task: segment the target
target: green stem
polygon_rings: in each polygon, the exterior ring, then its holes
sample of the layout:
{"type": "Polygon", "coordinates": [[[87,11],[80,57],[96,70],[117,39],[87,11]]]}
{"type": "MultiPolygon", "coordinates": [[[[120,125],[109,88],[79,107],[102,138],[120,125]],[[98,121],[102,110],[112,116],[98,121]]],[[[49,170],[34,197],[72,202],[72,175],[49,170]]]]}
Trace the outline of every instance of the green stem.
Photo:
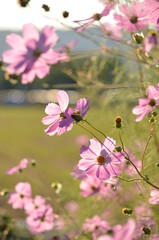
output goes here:
{"type": "Polygon", "coordinates": [[[143,179],[141,178],[140,180],[139,178],[133,179],[124,179],[121,177],[117,177],[121,180],[127,182],[140,181],[143,179]]]}

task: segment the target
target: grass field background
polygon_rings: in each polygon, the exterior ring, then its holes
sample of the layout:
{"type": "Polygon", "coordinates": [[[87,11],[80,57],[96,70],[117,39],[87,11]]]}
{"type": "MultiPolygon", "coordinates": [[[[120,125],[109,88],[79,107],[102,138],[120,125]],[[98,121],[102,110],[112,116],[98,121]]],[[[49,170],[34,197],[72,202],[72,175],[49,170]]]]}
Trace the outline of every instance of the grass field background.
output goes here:
{"type": "MultiPolygon", "coordinates": [[[[10,190],[13,190],[16,183],[20,181],[29,181],[32,185],[33,195],[39,194],[49,198],[54,207],[54,211],[58,214],[63,213],[63,209],[66,202],[74,200],[78,202],[80,211],[78,213],[79,219],[77,220],[79,224],[83,223],[85,217],[93,216],[97,212],[101,212],[107,208],[104,202],[99,204],[92,198],[86,199],[80,196],[78,180],[73,180],[70,174],[74,167],[80,159],[79,151],[80,147],[76,145],[76,137],[82,134],[88,134],[75,124],[72,131],[59,137],[55,136],[51,137],[44,133],[45,126],[41,122],[42,117],[45,116],[44,110],[46,106],[42,105],[30,105],[26,106],[0,106],[0,111],[1,115],[0,120],[0,157],[1,161],[0,168],[0,188],[2,189],[6,188],[10,190]],[[6,176],[6,170],[19,163],[20,160],[25,157],[35,159],[37,163],[36,167],[30,167],[23,172],[12,176],[6,176]],[[50,186],[53,181],[61,183],[63,187],[59,197],[55,195],[50,186]]],[[[141,154],[148,136],[150,126],[147,119],[146,119],[139,123],[135,123],[135,116],[131,114],[132,107],[124,101],[122,103],[113,106],[109,105],[94,107],[92,105],[86,117],[93,125],[103,131],[108,136],[112,137],[117,141],[117,145],[120,145],[117,129],[114,126],[114,118],[119,115],[122,117],[124,126],[121,132],[122,134],[125,145],[131,149],[140,160],[142,154],[141,154]]],[[[154,142],[152,139],[146,157],[146,165],[150,166],[145,169],[146,173],[150,176],[151,180],[159,183],[158,177],[159,169],[155,167],[155,163],[159,161],[158,156],[154,147],[154,142]]],[[[19,211],[11,210],[11,207],[7,203],[7,197],[0,197],[1,210],[8,214],[12,215],[12,217],[23,218],[23,214],[19,211]]],[[[76,225],[71,227],[77,229],[76,225]]],[[[125,188],[129,189],[130,185],[125,188]]],[[[112,218],[112,222],[116,220],[112,218]]],[[[91,138],[93,136],[87,135],[91,138]]]]}

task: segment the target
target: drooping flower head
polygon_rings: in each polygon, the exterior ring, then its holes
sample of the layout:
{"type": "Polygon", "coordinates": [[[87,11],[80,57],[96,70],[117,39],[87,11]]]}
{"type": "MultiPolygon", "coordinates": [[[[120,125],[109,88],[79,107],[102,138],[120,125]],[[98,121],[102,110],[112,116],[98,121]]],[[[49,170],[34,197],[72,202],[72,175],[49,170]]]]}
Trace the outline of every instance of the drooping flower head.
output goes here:
{"type": "Polygon", "coordinates": [[[49,73],[50,69],[50,65],[56,64],[63,56],[59,53],[55,51],[51,48],[57,43],[58,37],[53,27],[45,26],[42,31],[40,37],[36,27],[32,24],[27,24],[23,26],[23,37],[16,34],[11,34],[7,36],[6,41],[12,49],[7,51],[3,53],[3,61],[9,64],[6,69],[9,74],[21,75],[22,79],[22,84],[32,83],[36,76],[41,79],[45,77],[49,73]]]}
{"type": "Polygon", "coordinates": [[[109,13],[112,7],[112,5],[110,4],[108,4],[101,13],[96,13],[92,16],[89,18],[81,20],[75,21],[74,22],[81,24],[81,26],[76,28],[77,33],[78,32],[81,32],[88,28],[91,25],[96,21],[100,21],[101,18],[107,16],[109,13]]]}
{"type": "Polygon", "coordinates": [[[22,182],[18,183],[15,187],[15,192],[11,193],[9,196],[9,198],[8,203],[11,204],[14,209],[23,209],[28,202],[30,200],[31,196],[32,193],[30,184],[26,182],[22,182]]]}
{"type": "Polygon", "coordinates": [[[45,111],[48,116],[47,116],[42,119],[42,123],[45,125],[49,125],[49,126],[45,131],[48,135],[52,136],[56,134],[57,132],[57,135],[60,135],[67,131],[71,130],[72,126],[73,125],[60,127],[60,122],[61,122],[66,118],[65,113],[69,103],[69,99],[68,95],[65,91],[61,90],[57,92],[57,97],[59,105],[58,105],[54,103],[50,103],[46,106],[45,111]]]}
{"type": "Polygon", "coordinates": [[[80,151],[80,155],[82,158],[79,162],[78,166],[81,170],[85,171],[86,175],[87,175],[93,178],[98,178],[101,180],[106,180],[113,176],[119,175],[121,171],[119,164],[121,163],[120,159],[112,152],[114,151],[116,142],[112,139],[108,137],[107,137],[102,144],[96,139],[90,139],[88,147],[84,146],[83,145],[80,151]]]}
{"type": "Polygon", "coordinates": [[[8,170],[7,170],[6,174],[9,175],[13,175],[15,173],[20,172],[24,169],[27,168],[28,164],[29,164],[29,160],[25,158],[23,159],[22,159],[18,165],[8,170]]]}
{"type": "Polygon", "coordinates": [[[120,5],[119,9],[122,14],[114,14],[114,18],[117,22],[117,27],[119,27],[119,29],[125,29],[129,31],[130,32],[135,32],[138,30],[142,30],[142,29],[147,27],[148,21],[147,14],[144,10],[143,7],[143,3],[139,2],[133,2],[131,7],[130,7],[126,4],[124,4],[120,5]]]}
{"type": "Polygon", "coordinates": [[[136,122],[140,121],[154,109],[159,105],[159,86],[155,87],[151,85],[151,86],[148,87],[147,92],[147,98],[140,98],[139,101],[139,105],[133,108],[132,112],[134,112],[132,113],[140,116],[136,118],[136,122]]]}

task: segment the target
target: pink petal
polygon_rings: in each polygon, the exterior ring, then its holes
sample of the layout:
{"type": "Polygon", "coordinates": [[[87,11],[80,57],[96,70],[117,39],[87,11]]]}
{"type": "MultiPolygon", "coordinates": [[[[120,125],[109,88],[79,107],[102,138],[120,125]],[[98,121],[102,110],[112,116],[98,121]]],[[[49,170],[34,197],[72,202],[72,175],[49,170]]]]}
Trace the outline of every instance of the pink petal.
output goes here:
{"type": "Polygon", "coordinates": [[[47,116],[42,119],[42,123],[45,125],[49,125],[53,123],[58,119],[59,119],[59,115],[56,115],[52,116],[47,116]]]}
{"type": "Polygon", "coordinates": [[[59,115],[61,113],[61,109],[60,108],[57,104],[53,103],[49,103],[46,107],[45,109],[45,113],[49,115],[59,115]]]}
{"type": "Polygon", "coordinates": [[[109,137],[107,137],[104,141],[102,146],[102,150],[105,149],[106,149],[108,153],[113,151],[114,150],[116,145],[116,141],[113,139],[109,137]],[[109,150],[110,151],[107,150],[108,148],[109,150]]]}
{"type": "Polygon", "coordinates": [[[99,141],[95,139],[91,139],[89,142],[89,148],[95,155],[100,156],[101,149],[101,145],[99,141]]]}
{"type": "Polygon", "coordinates": [[[26,42],[27,41],[31,39],[34,39],[36,42],[39,38],[39,34],[37,29],[34,25],[30,23],[31,24],[25,24],[23,27],[23,36],[26,42]]]}
{"type": "Polygon", "coordinates": [[[86,170],[95,164],[97,163],[93,160],[89,160],[81,159],[79,162],[78,166],[80,170],[86,170]]]}
{"type": "Polygon", "coordinates": [[[59,124],[59,119],[57,120],[45,130],[45,134],[46,133],[51,136],[55,135],[57,133],[59,124]]]}
{"type": "Polygon", "coordinates": [[[104,165],[102,166],[98,166],[97,172],[96,173],[96,177],[100,179],[101,180],[105,180],[110,178],[110,174],[104,165]]]}
{"type": "Polygon", "coordinates": [[[6,38],[6,43],[13,48],[17,50],[23,50],[27,49],[25,47],[24,41],[21,36],[20,36],[16,34],[9,34],[6,38]]]}
{"type": "Polygon", "coordinates": [[[148,97],[149,99],[153,99],[157,91],[155,87],[153,86],[149,86],[147,90],[148,92],[148,97]]]}
{"type": "Polygon", "coordinates": [[[58,90],[57,96],[58,102],[60,106],[61,110],[61,112],[64,112],[67,108],[69,103],[69,99],[68,95],[64,90],[60,90],[59,92],[58,90]]]}

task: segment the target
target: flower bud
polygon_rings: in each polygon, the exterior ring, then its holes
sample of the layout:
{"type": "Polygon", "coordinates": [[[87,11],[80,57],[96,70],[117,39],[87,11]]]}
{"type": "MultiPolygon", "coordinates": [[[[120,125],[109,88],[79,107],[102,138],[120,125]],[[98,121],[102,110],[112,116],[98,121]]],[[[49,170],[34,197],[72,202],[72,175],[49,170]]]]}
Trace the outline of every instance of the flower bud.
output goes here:
{"type": "Polygon", "coordinates": [[[152,112],[152,116],[156,117],[157,116],[157,112],[152,112]]]}
{"type": "Polygon", "coordinates": [[[115,124],[116,128],[121,128],[122,126],[122,120],[120,116],[117,116],[115,119],[115,124]]]}
{"type": "Polygon", "coordinates": [[[18,0],[18,4],[19,3],[21,7],[26,7],[30,1],[31,0],[18,0]]]}
{"type": "Polygon", "coordinates": [[[159,162],[154,165],[157,167],[159,167],[159,162]]]}
{"type": "Polygon", "coordinates": [[[116,146],[115,151],[118,152],[122,152],[122,150],[123,150],[121,146],[116,146]]]}
{"type": "Polygon", "coordinates": [[[123,214],[126,215],[131,215],[133,211],[132,210],[131,208],[123,208],[122,211],[123,214]]]}
{"type": "Polygon", "coordinates": [[[143,33],[138,34],[140,33],[136,33],[132,35],[133,39],[136,44],[141,44],[143,42],[144,38],[144,37],[143,33]]]}
{"type": "Polygon", "coordinates": [[[48,5],[44,4],[43,3],[42,7],[46,12],[50,11],[50,7],[48,5]]]}
{"type": "Polygon", "coordinates": [[[68,18],[69,16],[69,12],[65,11],[63,11],[62,14],[64,18],[68,18]]]}
{"type": "Polygon", "coordinates": [[[151,235],[151,229],[147,226],[143,226],[141,229],[142,232],[147,236],[147,235],[151,235]]]}
{"type": "Polygon", "coordinates": [[[36,166],[36,160],[32,159],[31,162],[31,164],[33,167],[36,166]]]}

